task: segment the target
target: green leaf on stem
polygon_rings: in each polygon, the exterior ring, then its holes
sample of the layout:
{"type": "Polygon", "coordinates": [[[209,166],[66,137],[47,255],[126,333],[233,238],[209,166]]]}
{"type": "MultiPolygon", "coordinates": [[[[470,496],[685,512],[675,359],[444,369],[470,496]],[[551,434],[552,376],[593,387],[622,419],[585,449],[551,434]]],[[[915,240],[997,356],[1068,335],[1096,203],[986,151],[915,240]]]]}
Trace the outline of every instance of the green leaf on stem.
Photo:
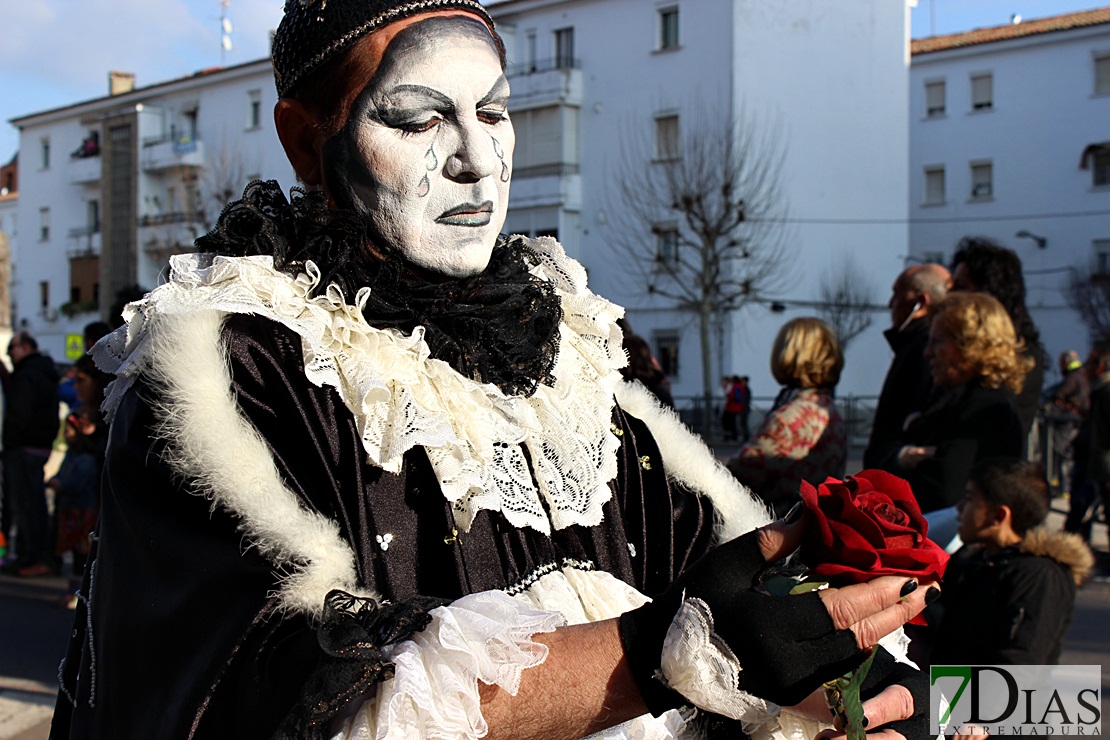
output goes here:
{"type": "Polygon", "coordinates": [[[860,691],[873,662],[877,651],[871,648],[869,657],[854,671],[825,684],[825,699],[830,709],[840,721],[847,740],[862,740],[866,739],[865,718],[860,691]]]}

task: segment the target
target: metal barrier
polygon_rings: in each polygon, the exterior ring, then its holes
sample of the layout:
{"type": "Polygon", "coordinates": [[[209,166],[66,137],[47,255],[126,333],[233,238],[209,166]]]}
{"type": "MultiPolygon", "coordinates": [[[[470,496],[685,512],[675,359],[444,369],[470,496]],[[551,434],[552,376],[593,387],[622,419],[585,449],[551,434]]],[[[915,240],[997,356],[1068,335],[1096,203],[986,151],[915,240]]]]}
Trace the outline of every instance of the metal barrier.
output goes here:
{"type": "MultiPolygon", "coordinates": [[[[837,396],[836,405],[844,420],[847,432],[850,460],[861,456],[867,444],[878,395],[853,395],[837,396]]],[[[699,396],[675,396],[676,409],[683,422],[713,446],[725,442],[721,422],[724,399],[715,397],[710,408],[710,417],[706,420],[704,397],[699,396]],[[704,425],[708,420],[708,431],[704,425]]],[[[774,403],[775,396],[753,396],[749,421],[749,431],[754,435],[774,403]]]]}

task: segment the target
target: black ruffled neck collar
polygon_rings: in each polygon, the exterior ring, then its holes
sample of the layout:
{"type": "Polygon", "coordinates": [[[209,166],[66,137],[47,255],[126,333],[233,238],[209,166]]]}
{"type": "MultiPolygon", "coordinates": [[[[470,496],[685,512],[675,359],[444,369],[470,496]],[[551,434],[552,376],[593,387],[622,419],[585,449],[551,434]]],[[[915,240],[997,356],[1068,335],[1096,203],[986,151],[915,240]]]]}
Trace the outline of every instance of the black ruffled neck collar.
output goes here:
{"type": "Polygon", "coordinates": [[[323,274],[316,293],[321,293],[330,285],[336,285],[350,300],[362,286],[371,290],[363,312],[369,324],[377,328],[395,328],[407,334],[422,325],[433,357],[449,363],[457,371],[475,381],[493,383],[508,395],[532,395],[540,383],[552,385],[562,310],[553,286],[528,272],[539,262],[536,254],[522,238],[500,239],[486,270],[477,276],[433,282],[395,253],[379,259],[367,246],[371,243],[365,223],[351,213],[329,209],[325,195],[294,190],[290,201],[275,181],[256,181],[247,186],[242,199],[227,204],[213,230],[195,242],[201,251],[228,256],[272,255],[276,268],[293,276],[304,272],[305,263],[312,260],[323,274]]]}

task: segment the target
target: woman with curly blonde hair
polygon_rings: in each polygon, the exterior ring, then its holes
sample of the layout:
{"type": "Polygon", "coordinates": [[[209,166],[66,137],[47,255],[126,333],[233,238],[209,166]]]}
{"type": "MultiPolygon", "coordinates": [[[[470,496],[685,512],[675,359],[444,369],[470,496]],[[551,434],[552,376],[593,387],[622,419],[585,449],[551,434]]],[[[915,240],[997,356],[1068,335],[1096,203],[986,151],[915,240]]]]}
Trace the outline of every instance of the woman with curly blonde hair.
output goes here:
{"type": "MultiPolygon", "coordinates": [[[[987,293],[956,292],[950,295],[942,304],[934,320],[929,344],[934,345],[934,358],[930,360],[935,377],[938,369],[945,374],[945,379],[957,378],[957,383],[978,376],[984,386],[991,388],[1006,388],[1017,394],[1021,392],[1025,377],[1033,362],[1024,354],[1025,342],[1017,337],[1011,320],[1000,302],[987,293]],[[942,356],[938,345],[947,340],[953,342],[954,354],[942,356]]],[[[934,377],[934,381],[940,385],[941,380],[934,377]]]]}
{"type": "Polygon", "coordinates": [[[1003,305],[988,293],[951,293],[939,306],[933,319],[926,354],[938,393],[922,415],[907,421],[898,458],[892,471],[908,479],[924,513],[954,506],[963,495],[970,470],[979,461],[994,457],[1021,457],[1023,436],[1019,419],[1008,392],[1019,393],[1031,361],[1022,354],[1023,346],[1003,305]]]}
{"type": "Polygon", "coordinates": [[[773,376],[783,387],[756,436],[739,450],[738,455],[728,463],[729,470],[773,508],[777,516],[783,516],[799,499],[799,485],[802,479],[817,485],[830,476],[842,476],[846,465],[847,441],[845,425],[834,404],[833,392],[844,364],[842,351],[833,331],[826,323],[816,318],[804,317],[790,320],[780,329],[772,348],[770,365],[773,376]]]}

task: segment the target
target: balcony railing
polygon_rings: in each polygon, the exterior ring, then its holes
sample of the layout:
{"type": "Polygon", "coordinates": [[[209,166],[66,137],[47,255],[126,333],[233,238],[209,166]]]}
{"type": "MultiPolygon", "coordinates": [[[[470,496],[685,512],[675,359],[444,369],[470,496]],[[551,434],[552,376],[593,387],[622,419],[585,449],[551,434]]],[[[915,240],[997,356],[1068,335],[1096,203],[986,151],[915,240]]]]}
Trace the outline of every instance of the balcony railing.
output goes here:
{"type": "Polygon", "coordinates": [[[65,165],[65,175],[70,184],[82,184],[100,182],[102,157],[97,155],[78,158],[70,158],[65,165]]]}
{"type": "Polygon", "coordinates": [[[554,105],[566,105],[576,107],[581,105],[583,96],[582,72],[578,67],[577,59],[563,65],[553,61],[532,64],[518,65],[511,67],[508,73],[512,78],[512,100],[510,104],[510,113],[523,108],[533,108],[554,105]]]}
{"type": "Polygon", "coordinates": [[[200,224],[204,222],[204,215],[203,211],[186,212],[180,211],[155,214],[145,214],[139,217],[136,224],[140,227],[150,227],[161,226],[170,224],[191,223],[195,223],[200,224]]]}
{"type": "Polygon", "coordinates": [[[506,69],[506,77],[510,79],[533,74],[539,74],[555,70],[563,70],[580,69],[580,60],[573,58],[554,58],[511,65],[506,69]]]}
{"type": "Polygon", "coordinates": [[[561,177],[579,174],[580,166],[576,163],[552,163],[532,166],[514,168],[512,172],[512,176],[514,180],[543,177],[556,176],[561,177]]]}
{"type": "Polygon", "coordinates": [[[203,167],[205,159],[203,142],[193,137],[186,137],[168,138],[143,141],[141,161],[143,171],[154,172],[181,167],[196,168],[203,167]]]}
{"type": "Polygon", "coordinates": [[[68,250],[69,257],[98,254],[101,246],[100,224],[71,228],[68,232],[67,237],[74,242],[74,246],[68,250]]]}

